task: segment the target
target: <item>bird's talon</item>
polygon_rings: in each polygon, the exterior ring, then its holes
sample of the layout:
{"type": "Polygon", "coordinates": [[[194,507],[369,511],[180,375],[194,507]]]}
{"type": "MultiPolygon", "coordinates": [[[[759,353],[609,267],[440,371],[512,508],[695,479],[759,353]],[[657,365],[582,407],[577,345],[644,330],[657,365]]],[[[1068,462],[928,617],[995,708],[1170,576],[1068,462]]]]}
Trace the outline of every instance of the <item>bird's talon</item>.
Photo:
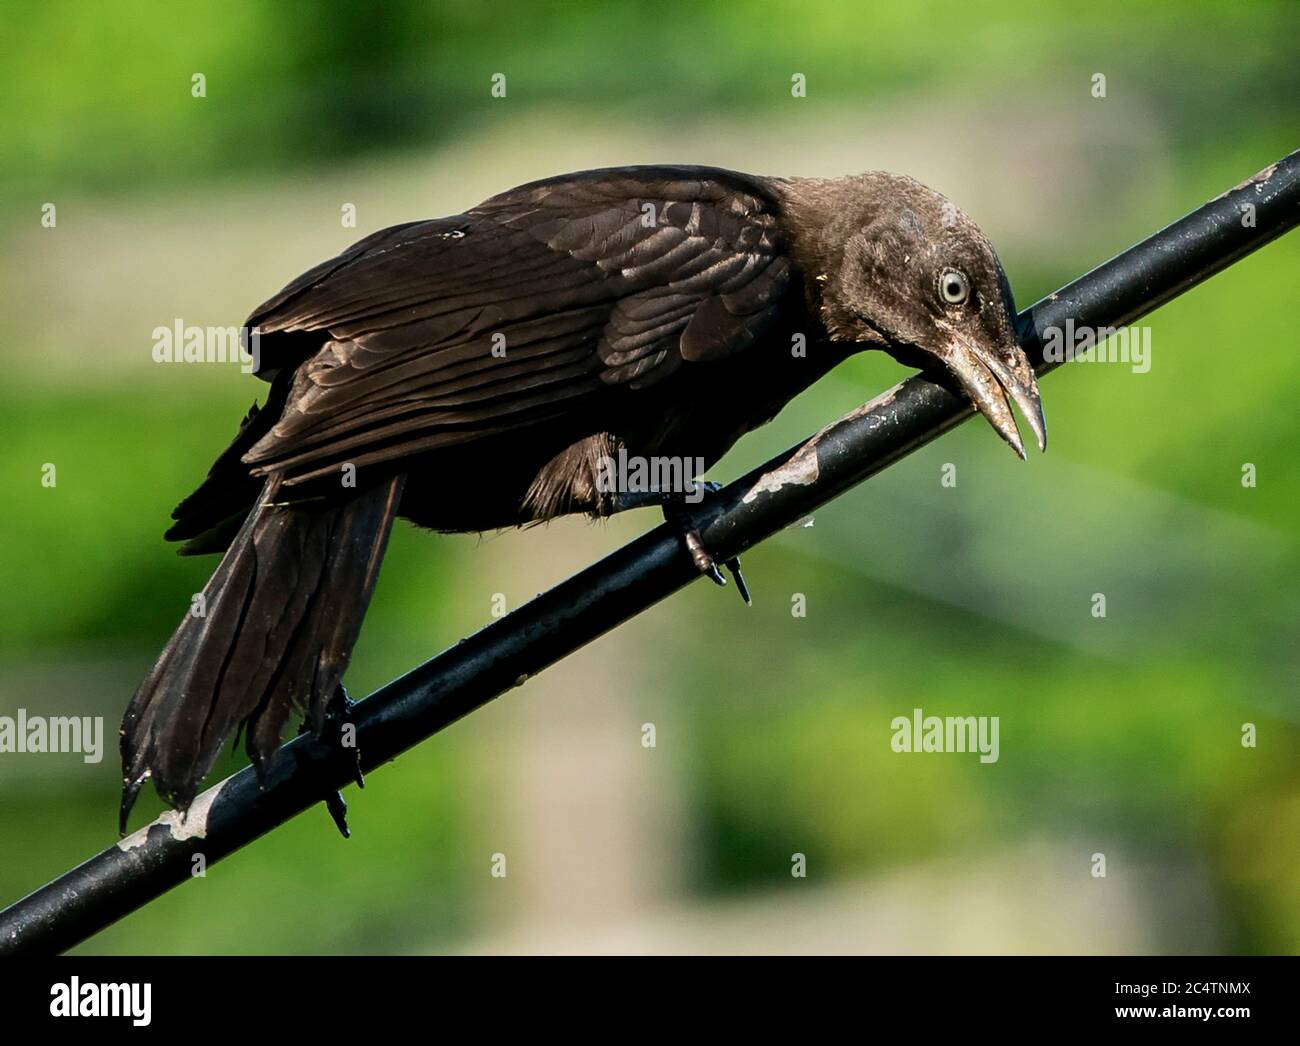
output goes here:
{"type": "MultiPolygon", "coordinates": [[[[333,705],[326,710],[318,737],[327,743],[341,745],[345,726],[354,725],[352,715],[356,702],[352,701],[343,686],[339,684],[333,705]]],[[[340,792],[328,792],[323,801],[327,809],[343,837],[350,838],[350,830],[347,823],[347,805],[340,792]]],[[[352,779],[360,789],[366,787],[361,764],[359,748],[353,746],[349,763],[352,779]]],[[[310,721],[305,719],[300,725],[298,735],[312,731],[310,721]]]]}
{"type": "Polygon", "coordinates": [[[752,599],[742,572],[739,557],[734,557],[724,562],[726,567],[732,575],[735,581],[738,592],[747,606],[752,606],[752,599]]]}
{"type": "Polygon", "coordinates": [[[340,792],[335,791],[326,797],[325,802],[326,807],[339,831],[345,839],[350,838],[350,829],[347,822],[347,804],[340,792]]]}

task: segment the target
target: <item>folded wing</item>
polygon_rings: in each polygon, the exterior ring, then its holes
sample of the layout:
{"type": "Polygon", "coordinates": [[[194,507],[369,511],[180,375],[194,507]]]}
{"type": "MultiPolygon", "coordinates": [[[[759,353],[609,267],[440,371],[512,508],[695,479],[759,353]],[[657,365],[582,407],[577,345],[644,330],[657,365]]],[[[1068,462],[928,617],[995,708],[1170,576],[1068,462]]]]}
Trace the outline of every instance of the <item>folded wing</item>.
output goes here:
{"type": "Polygon", "coordinates": [[[759,180],[703,168],[627,168],[563,177],[511,190],[459,216],[396,227],[376,234],[292,283],[248,319],[262,334],[265,358],[274,360],[278,345],[315,331],[323,343],[297,371],[280,419],[242,457],[256,475],[278,473],[289,486],[336,470],[342,462],[366,466],[551,420],[587,402],[601,402],[663,381],[687,364],[724,358],[752,347],[772,326],[789,299],[793,280],[771,200],[759,180]]]}

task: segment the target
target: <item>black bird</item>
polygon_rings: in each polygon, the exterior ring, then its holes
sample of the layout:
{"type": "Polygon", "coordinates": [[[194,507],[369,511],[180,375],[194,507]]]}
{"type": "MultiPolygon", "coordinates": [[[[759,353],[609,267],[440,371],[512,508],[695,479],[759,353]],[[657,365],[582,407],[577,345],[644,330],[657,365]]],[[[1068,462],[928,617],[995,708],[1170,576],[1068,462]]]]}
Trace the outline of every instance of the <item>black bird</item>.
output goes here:
{"type": "MultiPolygon", "coordinates": [[[[252,409],[199,488],[177,507],[167,539],[184,541],[183,555],[224,551],[197,614],[186,615],[131,702],[122,727],[123,826],[138,790],[149,777],[168,804],[187,809],[224,742],[242,726],[249,756],[260,773],[296,709],[320,735],[345,702],[341,684],[395,515],[438,532],[486,531],[582,512],[598,518],[642,502],[596,482],[601,459],[618,454],[715,462],[746,432],[770,420],[787,402],[852,353],[879,348],[957,385],[1022,458],[1025,454],[1007,397],[1018,405],[1042,448],[1046,432],[1034,374],[1014,335],[1012,294],[994,249],[975,224],[940,195],[910,178],[879,172],[837,179],[765,178],[715,168],[651,166],[587,171],[523,185],[452,217],[407,223],[377,232],[299,277],[254,312],[245,326],[258,332],[256,373],[271,384],[265,406],[252,409]]],[[[716,565],[693,533],[685,541],[700,569],[721,581],[716,565]]],[[[659,493],[670,510],[682,491],[659,493]]]]}

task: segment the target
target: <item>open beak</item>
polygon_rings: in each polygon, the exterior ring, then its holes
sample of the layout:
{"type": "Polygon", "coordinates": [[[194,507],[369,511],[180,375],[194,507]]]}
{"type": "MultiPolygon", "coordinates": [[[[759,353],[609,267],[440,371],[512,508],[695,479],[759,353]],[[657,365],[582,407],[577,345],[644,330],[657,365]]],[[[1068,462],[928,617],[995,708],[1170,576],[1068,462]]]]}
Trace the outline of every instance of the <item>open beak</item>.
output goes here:
{"type": "Polygon", "coordinates": [[[1015,342],[991,352],[974,347],[951,328],[947,328],[948,339],[941,357],[947,367],[964,389],[977,409],[1023,460],[1026,456],[1024,448],[1008,397],[1019,407],[1035,436],[1040,450],[1047,448],[1045,420],[1034,373],[1024,352],[1015,342]]]}

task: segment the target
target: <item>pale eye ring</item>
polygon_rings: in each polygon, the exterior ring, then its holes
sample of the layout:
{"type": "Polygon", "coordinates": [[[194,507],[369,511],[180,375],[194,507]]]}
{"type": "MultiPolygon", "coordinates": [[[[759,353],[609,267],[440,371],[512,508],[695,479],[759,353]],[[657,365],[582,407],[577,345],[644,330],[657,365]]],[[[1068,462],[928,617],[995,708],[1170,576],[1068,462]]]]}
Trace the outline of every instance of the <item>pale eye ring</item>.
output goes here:
{"type": "Polygon", "coordinates": [[[968,300],[970,293],[970,286],[967,277],[957,269],[946,269],[939,277],[939,289],[940,295],[945,302],[952,305],[960,305],[968,300]]]}

